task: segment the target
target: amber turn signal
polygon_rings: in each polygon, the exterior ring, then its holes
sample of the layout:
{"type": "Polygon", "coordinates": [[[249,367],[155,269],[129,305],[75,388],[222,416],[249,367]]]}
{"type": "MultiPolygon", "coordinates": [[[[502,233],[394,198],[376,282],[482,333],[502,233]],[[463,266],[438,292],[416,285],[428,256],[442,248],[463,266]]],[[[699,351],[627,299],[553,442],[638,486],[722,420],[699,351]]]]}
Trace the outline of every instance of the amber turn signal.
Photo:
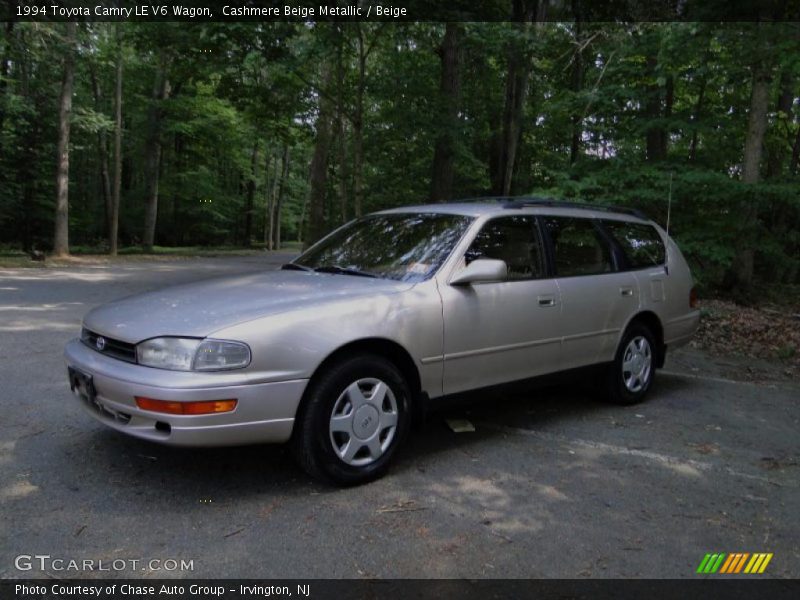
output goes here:
{"type": "Polygon", "coordinates": [[[142,397],[135,397],[136,403],[139,409],[162,413],[184,415],[196,415],[229,412],[235,409],[237,403],[236,399],[182,402],[161,400],[142,397]]]}
{"type": "Polygon", "coordinates": [[[692,287],[690,294],[689,302],[690,308],[697,308],[698,298],[697,292],[695,287],[692,287]]]}

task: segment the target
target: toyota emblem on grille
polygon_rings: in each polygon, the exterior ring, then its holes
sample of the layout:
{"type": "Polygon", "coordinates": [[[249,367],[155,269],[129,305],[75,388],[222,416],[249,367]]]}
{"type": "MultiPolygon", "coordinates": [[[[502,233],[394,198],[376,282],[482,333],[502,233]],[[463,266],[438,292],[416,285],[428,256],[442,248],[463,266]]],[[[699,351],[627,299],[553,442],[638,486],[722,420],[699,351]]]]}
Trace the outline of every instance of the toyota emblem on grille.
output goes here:
{"type": "Polygon", "coordinates": [[[104,337],[100,336],[99,335],[96,339],[95,345],[98,351],[102,351],[104,350],[106,345],[106,341],[104,337]]]}

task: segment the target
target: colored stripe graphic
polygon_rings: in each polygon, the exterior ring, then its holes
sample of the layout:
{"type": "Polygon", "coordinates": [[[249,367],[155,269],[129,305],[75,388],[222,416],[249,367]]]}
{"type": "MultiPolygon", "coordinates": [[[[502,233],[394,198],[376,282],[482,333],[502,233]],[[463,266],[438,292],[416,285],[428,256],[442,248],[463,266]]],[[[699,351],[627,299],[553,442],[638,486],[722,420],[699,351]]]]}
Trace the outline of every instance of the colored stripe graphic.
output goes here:
{"type": "Polygon", "coordinates": [[[696,571],[698,574],[738,574],[742,573],[747,574],[762,574],[773,557],[773,553],[754,553],[740,552],[731,554],[721,553],[706,553],[696,571]]]}
{"type": "Polygon", "coordinates": [[[736,565],[735,572],[732,568],[731,572],[734,572],[738,574],[742,569],[745,563],[745,562],[749,556],[749,553],[742,553],[741,558],[736,565]]]}
{"type": "Polygon", "coordinates": [[[707,554],[698,568],[697,573],[712,574],[717,572],[722,564],[726,556],[726,553],[716,553],[712,554],[707,554]]]}
{"type": "Polygon", "coordinates": [[[705,568],[708,562],[709,562],[712,555],[707,553],[704,557],[697,569],[696,572],[699,573],[703,573],[705,572],[705,568]]]}
{"type": "Polygon", "coordinates": [[[764,560],[760,566],[759,570],[758,571],[759,574],[764,572],[767,566],[771,560],[773,556],[773,553],[767,553],[764,560]]]}

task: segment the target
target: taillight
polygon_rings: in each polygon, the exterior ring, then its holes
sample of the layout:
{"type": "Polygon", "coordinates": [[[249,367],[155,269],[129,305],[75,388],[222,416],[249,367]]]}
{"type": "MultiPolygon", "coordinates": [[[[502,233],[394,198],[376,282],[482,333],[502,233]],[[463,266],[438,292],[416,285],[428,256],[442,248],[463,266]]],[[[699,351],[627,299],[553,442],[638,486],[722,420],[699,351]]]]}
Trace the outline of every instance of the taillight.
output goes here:
{"type": "Polygon", "coordinates": [[[693,287],[690,292],[689,301],[690,308],[697,308],[698,298],[696,288],[693,287]]]}

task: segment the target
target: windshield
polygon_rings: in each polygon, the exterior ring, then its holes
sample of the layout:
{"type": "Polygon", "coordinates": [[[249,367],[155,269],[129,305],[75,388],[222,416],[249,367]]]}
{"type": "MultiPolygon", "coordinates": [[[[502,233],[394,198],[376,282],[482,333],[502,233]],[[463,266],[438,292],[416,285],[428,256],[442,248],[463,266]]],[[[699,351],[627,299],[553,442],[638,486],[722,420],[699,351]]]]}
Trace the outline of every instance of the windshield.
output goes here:
{"type": "Polygon", "coordinates": [[[403,281],[421,281],[431,276],[440,266],[469,226],[473,218],[459,215],[424,213],[387,213],[367,216],[349,223],[321,241],[295,260],[293,264],[324,272],[381,277],[403,281]]]}

